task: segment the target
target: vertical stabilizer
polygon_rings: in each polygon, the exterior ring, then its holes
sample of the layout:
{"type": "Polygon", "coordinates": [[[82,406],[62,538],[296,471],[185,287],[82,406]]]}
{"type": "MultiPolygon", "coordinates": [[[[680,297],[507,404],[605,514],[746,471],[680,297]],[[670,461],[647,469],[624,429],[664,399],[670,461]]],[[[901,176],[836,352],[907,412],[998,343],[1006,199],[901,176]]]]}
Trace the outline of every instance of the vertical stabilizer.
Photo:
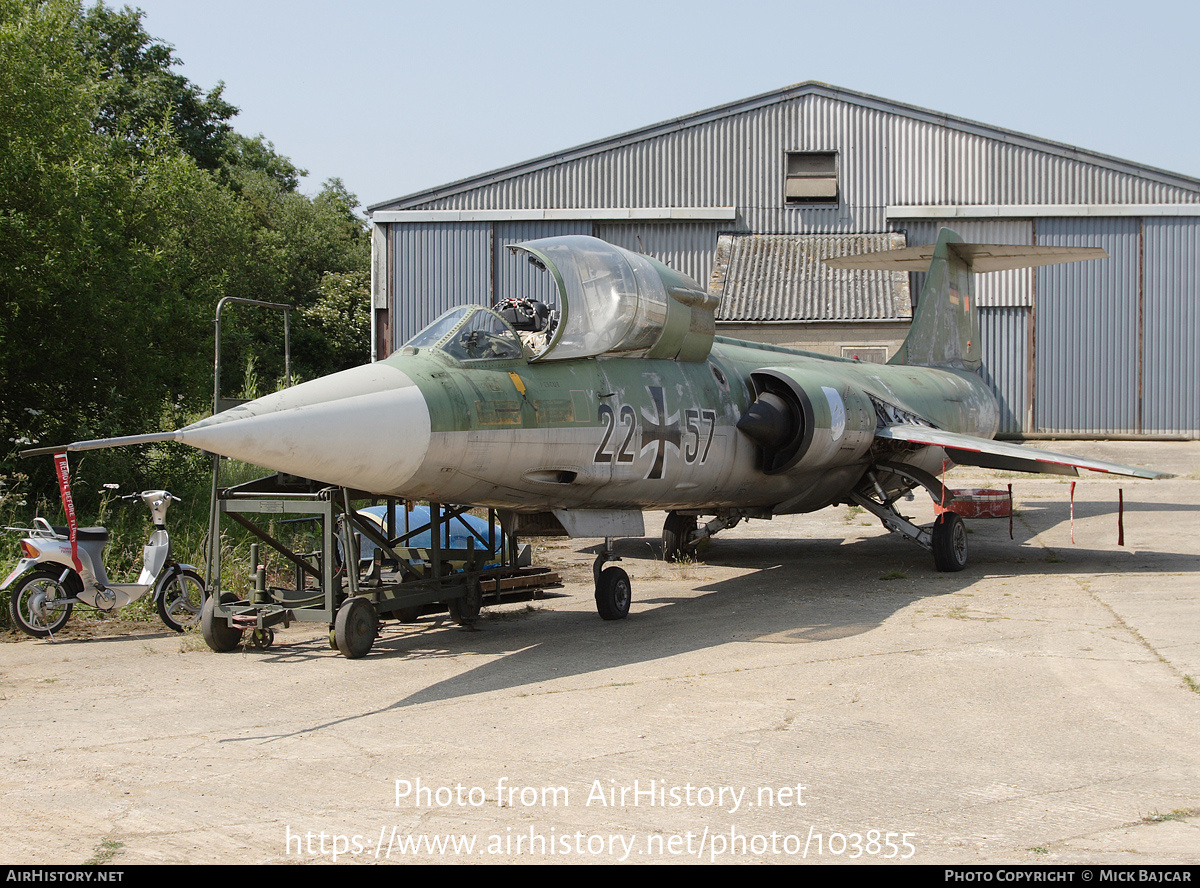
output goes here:
{"type": "Polygon", "coordinates": [[[973,284],[973,274],[1049,265],[1108,257],[1101,248],[964,243],[953,230],[942,228],[936,244],[822,260],[830,268],[905,271],[927,270],[927,276],[916,306],[910,332],[890,364],[937,367],[977,372],[981,365],[980,327],[978,309],[973,284]]]}
{"type": "Polygon", "coordinates": [[[914,312],[911,328],[904,342],[890,363],[908,365],[942,367],[977,371],[981,365],[980,328],[970,265],[954,246],[962,241],[953,230],[942,228],[914,312]]]}

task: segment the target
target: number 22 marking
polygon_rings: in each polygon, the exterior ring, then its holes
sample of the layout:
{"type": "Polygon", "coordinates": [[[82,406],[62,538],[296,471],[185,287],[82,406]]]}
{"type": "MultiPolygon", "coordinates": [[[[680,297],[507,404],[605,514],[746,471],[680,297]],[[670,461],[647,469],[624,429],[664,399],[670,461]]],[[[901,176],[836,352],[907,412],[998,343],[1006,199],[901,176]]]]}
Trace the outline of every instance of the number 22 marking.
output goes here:
{"type": "Polygon", "coordinates": [[[636,415],[632,407],[625,405],[620,408],[620,424],[627,429],[626,436],[615,454],[606,450],[618,423],[617,416],[611,406],[602,403],[598,410],[599,417],[605,426],[605,433],[601,443],[594,455],[593,461],[599,463],[612,463],[614,459],[618,463],[634,463],[635,456],[630,448],[636,426],[636,415]]]}

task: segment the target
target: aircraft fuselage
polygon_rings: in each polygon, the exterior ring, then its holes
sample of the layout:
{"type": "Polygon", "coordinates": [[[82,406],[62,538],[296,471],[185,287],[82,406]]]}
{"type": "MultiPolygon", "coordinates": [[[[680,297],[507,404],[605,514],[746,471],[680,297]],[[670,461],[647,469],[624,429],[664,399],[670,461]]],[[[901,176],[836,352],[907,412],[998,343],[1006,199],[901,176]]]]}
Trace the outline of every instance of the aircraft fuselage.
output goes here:
{"type": "MultiPolygon", "coordinates": [[[[945,429],[990,437],[995,433],[998,413],[993,395],[973,374],[909,367],[894,367],[808,354],[721,339],[704,362],[610,358],[534,363],[521,360],[455,361],[435,351],[393,355],[383,363],[401,372],[420,392],[429,412],[429,448],[413,474],[384,492],[408,497],[524,510],[558,508],[650,509],[749,508],[793,512],[816,510],[838,500],[857,483],[868,466],[880,402],[945,429]],[[815,432],[807,461],[782,474],[765,475],[760,447],[736,427],[753,398],[754,376],[768,367],[789,372],[811,395],[815,432]]],[[[940,452],[921,461],[933,471],[941,464],[940,452]]]]}

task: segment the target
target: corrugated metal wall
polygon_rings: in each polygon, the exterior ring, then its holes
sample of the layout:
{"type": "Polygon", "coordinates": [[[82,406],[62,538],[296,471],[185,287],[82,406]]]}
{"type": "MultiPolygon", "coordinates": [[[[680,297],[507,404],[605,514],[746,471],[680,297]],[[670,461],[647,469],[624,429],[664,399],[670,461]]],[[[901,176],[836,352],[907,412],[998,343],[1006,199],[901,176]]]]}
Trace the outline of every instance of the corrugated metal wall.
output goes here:
{"type": "Polygon", "coordinates": [[[908,276],[905,272],[866,270],[834,270],[820,260],[905,247],[904,236],[898,233],[836,235],[722,235],[719,241],[716,275],[709,284],[721,300],[716,313],[716,321],[890,320],[912,318],[908,276]]]}
{"type": "Polygon", "coordinates": [[[390,226],[389,243],[390,264],[394,278],[394,348],[404,342],[444,311],[462,304],[490,304],[491,282],[490,248],[491,226],[485,223],[422,223],[390,226]]]}
{"type": "Polygon", "coordinates": [[[1200,437],[1200,219],[1191,218],[1145,219],[1143,237],[1143,398],[1142,431],[1146,433],[1184,432],[1200,437]]]}
{"type": "Polygon", "coordinates": [[[1024,307],[992,307],[980,309],[981,340],[983,365],[980,373],[998,398],[1000,409],[1000,435],[1015,435],[1027,430],[1030,413],[1029,386],[1030,310],[1024,307]]]}
{"type": "Polygon", "coordinates": [[[1035,430],[1044,432],[1129,433],[1138,430],[1138,318],[1140,218],[1073,218],[1039,220],[1038,243],[1047,245],[1103,247],[1110,258],[1039,268],[1035,320],[1035,430]]]}

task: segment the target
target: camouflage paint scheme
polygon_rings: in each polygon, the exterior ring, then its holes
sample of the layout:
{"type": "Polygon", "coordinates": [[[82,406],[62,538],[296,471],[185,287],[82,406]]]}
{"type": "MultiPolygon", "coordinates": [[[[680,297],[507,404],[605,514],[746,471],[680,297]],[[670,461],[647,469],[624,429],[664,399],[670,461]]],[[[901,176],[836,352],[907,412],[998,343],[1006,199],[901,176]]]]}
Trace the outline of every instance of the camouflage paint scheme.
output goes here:
{"type": "MultiPolygon", "coordinates": [[[[74,444],[72,450],[156,440],[175,440],[268,468],[376,494],[531,512],[597,514],[657,510],[732,518],[810,511],[840,502],[856,502],[924,546],[930,539],[895,513],[897,497],[918,486],[945,497],[935,476],[953,462],[1022,471],[1076,474],[1076,468],[1154,478],[1155,472],[991,441],[998,427],[998,403],[978,374],[981,352],[972,273],[1104,257],[1102,249],[966,244],[945,228],[937,244],[826,260],[832,268],[929,269],[911,329],[899,352],[887,366],[714,336],[716,300],[688,278],[654,260],[585,236],[548,238],[509,247],[552,276],[559,303],[541,339],[522,339],[496,312],[476,305],[446,313],[388,359],[283,390],[170,433],[74,444]]],[[[581,519],[580,535],[617,536],[592,525],[581,519]]]]}
{"type": "MultiPolygon", "coordinates": [[[[586,508],[639,509],[755,508],[775,512],[811,511],[832,504],[859,481],[870,463],[877,420],[871,397],[948,430],[991,437],[999,422],[995,400],[980,378],[969,373],[878,365],[717,338],[705,360],[693,362],[616,357],[540,363],[517,360],[456,361],[439,349],[390,356],[384,363],[403,372],[421,392],[430,409],[431,446],[413,479],[395,493],[414,498],[522,509],[586,508]],[[798,467],[782,475],[764,476],[759,446],[736,428],[751,402],[755,374],[769,370],[786,374],[820,395],[812,398],[816,442],[798,467]]],[[[916,451],[908,458],[931,472],[940,469],[942,456],[925,448],[897,447],[916,451]]]]}

